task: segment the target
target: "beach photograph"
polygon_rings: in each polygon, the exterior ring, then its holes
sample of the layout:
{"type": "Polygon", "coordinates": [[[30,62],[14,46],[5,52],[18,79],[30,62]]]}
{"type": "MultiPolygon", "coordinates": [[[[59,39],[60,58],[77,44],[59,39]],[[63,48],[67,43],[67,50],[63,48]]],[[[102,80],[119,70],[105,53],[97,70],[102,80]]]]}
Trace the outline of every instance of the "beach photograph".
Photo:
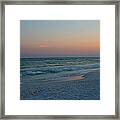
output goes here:
{"type": "Polygon", "coordinates": [[[20,100],[100,100],[100,20],[20,20],[20,100]]]}

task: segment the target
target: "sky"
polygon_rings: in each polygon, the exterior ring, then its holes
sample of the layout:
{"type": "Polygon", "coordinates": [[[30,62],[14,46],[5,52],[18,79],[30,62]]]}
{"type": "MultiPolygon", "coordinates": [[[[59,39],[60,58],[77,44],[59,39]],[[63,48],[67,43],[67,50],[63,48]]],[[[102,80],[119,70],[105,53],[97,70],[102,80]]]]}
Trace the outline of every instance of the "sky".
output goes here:
{"type": "Polygon", "coordinates": [[[56,56],[99,56],[100,54],[100,22],[97,20],[21,20],[20,23],[20,53],[21,57],[37,57],[56,56]]]}

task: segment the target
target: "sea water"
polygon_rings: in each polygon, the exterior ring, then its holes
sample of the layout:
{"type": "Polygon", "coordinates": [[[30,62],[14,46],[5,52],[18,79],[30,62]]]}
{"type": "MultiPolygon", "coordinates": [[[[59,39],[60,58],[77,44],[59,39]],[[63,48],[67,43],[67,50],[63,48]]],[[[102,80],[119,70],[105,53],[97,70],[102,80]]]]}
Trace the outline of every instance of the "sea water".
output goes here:
{"type": "Polygon", "coordinates": [[[71,57],[67,56],[69,57],[50,57],[30,58],[21,58],[20,61],[20,99],[23,100],[99,100],[100,98],[100,58],[98,57],[71,57]]]}

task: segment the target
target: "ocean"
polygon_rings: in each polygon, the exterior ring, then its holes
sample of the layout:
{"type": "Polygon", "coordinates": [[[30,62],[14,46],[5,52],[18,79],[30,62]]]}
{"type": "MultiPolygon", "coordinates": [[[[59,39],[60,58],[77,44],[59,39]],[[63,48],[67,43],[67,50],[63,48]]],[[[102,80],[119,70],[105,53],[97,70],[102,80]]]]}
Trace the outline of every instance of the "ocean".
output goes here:
{"type": "Polygon", "coordinates": [[[20,61],[20,99],[23,100],[100,100],[100,57],[73,57],[67,56],[69,57],[51,57],[31,58],[21,58],[20,61]]]}

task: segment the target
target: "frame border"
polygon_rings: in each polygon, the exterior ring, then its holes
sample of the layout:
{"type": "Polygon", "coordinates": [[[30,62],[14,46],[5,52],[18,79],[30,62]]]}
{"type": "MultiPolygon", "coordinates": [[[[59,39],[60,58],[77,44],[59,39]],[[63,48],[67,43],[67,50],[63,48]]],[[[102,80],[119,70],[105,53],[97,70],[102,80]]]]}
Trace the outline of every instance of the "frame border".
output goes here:
{"type": "Polygon", "coordinates": [[[1,86],[0,93],[0,119],[117,119],[119,120],[119,83],[119,46],[119,31],[120,23],[119,19],[120,9],[120,1],[118,0],[103,0],[99,1],[99,0],[94,1],[88,0],[76,0],[78,1],[70,0],[59,0],[61,1],[53,0],[51,1],[49,0],[45,1],[2,1],[1,4],[1,41],[1,55],[0,53],[1,61],[1,65],[0,67],[1,73],[0,88],[1,86]],[[115,115],[5,115],[5,5],[115,5],[115,115]]]}

